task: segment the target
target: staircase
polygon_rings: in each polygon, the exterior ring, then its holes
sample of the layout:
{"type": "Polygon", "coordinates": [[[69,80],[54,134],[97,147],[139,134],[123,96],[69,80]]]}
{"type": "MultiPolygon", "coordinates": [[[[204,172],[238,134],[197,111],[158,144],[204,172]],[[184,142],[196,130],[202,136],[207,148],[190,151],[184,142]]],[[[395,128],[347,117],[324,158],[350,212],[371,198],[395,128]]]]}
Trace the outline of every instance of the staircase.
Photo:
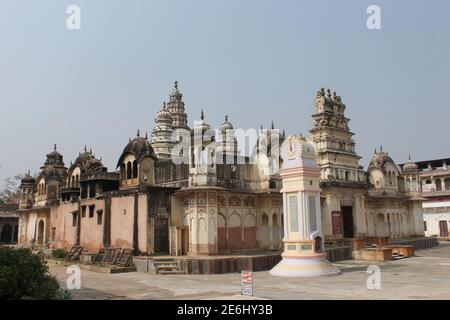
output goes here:
{"type": "Polygon", "coordinates": [[[393,252],[392,255],[393,260],[398,260],[408,258],[402,254],[396,253],[393,252]]]}
{"type": "Polygon", "coordinates": [[[186,272],[182,270],[182,266],[181,261],[177,259],[167,258],[155,258],[153,263],[154,263],[155,270],[156,274],[186,274],[186,272]]]}

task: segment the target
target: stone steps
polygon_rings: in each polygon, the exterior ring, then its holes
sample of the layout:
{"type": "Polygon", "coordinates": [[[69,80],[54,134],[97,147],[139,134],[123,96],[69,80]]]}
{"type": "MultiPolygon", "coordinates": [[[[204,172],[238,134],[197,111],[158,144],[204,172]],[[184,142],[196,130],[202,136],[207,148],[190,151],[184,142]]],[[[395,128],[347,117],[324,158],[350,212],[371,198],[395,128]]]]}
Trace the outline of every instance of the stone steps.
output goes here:
{"type": "Polygon", "coordinates": [[[185,271],[182,270],[181,264],[179,260],[163,258],[164,259],[155,259],[154,262],[155,272],[158,274],[185,274],[185,271]]]}

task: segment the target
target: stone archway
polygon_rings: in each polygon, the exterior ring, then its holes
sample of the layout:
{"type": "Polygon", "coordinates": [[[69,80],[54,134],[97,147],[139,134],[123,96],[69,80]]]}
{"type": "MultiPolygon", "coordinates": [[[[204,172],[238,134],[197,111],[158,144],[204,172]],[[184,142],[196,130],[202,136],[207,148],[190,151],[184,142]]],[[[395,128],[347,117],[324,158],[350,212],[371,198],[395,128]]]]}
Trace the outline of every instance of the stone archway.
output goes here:
{"type": "Polygon", "coordinates": [[[38,224],[38,231],[37,244],[39,245],[43,245],[44,243],[44,235],[45,225],[43,220],[40,220],[38,224]]]}
{"type": "Polygon", "coordinates": [[[376,215],[375,222],[375,233],[377,237],[385,237],[389,236],[388,227],[387,223],[385,222],[385,218],[383,214],[382,213],[378,213],[380,214],[376,215]]]}

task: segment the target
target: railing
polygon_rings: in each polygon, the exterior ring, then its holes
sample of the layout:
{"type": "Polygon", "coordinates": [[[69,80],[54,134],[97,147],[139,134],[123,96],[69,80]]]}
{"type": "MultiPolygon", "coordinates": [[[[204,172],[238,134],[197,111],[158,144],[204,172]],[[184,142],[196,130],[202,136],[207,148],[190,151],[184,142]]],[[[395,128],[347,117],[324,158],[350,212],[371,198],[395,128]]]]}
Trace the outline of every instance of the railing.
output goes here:
{"type": "Polygon", "coordinates": [[[437,196],[450,196],[450,188],[449,190],[445,190],[437,191],[433,189],[430,191],[423,191],[422,194],[424,197],[437,196]]]}

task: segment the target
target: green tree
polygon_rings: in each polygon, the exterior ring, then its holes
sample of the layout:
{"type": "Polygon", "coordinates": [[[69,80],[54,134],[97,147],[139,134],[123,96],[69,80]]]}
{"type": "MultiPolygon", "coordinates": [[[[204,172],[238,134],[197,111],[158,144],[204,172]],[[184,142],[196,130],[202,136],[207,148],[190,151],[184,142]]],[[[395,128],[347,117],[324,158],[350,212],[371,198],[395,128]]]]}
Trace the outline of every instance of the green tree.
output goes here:
{"type": "Polygon", "coordinates": [[[43,263],[40,257],[32,254],[31,250],[23,248],[19,249],[14,249],[6,247],[0,247],[0,299],[11,299],[15,300],[22,299],[47,299],[51,300],[58,299],[70,299],[70,294],[68,291],[61,289],[56,278],[49,273],[47,265],[43,263]]]}

